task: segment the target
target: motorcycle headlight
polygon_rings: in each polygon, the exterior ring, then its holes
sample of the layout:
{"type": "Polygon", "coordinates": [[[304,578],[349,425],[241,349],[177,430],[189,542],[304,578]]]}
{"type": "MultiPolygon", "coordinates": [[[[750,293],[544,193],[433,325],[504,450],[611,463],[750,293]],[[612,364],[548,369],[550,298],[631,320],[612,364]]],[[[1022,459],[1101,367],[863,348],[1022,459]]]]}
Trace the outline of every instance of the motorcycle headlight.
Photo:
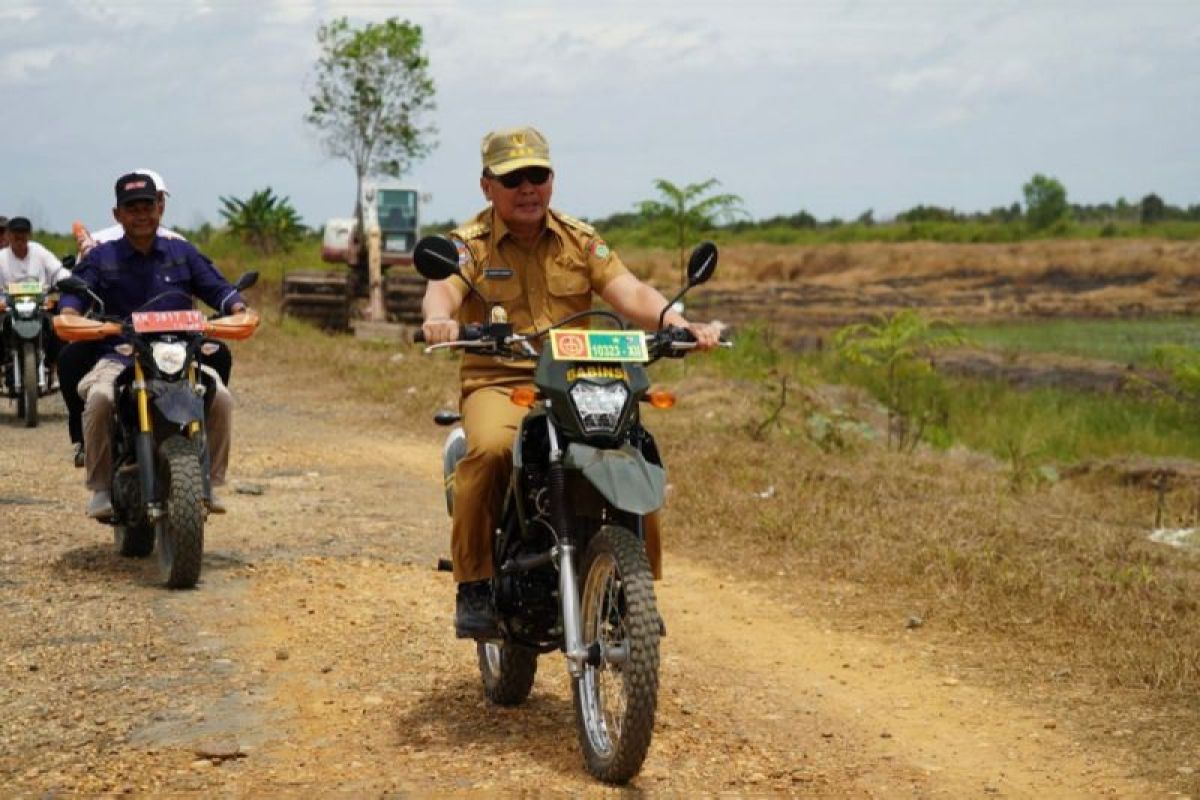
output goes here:
{"type": "Polygon", "coordinates": [[[181,371],[186,363],[187,349],[185,344],[170,342],[154,342],[151,349],[154,361],[159,370],[166,375],[172,375],[181,371]]]}
{"type": "Polygon", "coordinates": [[[605,384],[596,384],[584,381],[580,381],[570,388],[570,395],[578,413],[585,433],[614,433],[616,429],[629,394],[626,384],[619,382],[613,382],[605,384]]]}
{"type": "Polygon", "coordinates": [[[23,317],[31,317],[37,307],[37,302],[32,299],[24,298],[16,300],[14,306],[18,316],[23,317]]]}

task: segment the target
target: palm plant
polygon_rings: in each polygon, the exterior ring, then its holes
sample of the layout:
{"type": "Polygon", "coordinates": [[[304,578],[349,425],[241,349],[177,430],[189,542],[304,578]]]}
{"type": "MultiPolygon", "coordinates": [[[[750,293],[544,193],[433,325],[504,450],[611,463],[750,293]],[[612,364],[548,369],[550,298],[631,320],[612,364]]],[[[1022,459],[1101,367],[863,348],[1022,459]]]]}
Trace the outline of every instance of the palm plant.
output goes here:
{"type": "Polygon", "coordinates": [[[288,198],[275,196],[271,187],[253,193],[247,200],[230,197],[221,197],[220,215],[225,219],[228,229],[263,254],[269,254],[277,250],[290,250],[291,246],[304,235],[304,227],[296,210],[292,207],[288,198]]]}
{"type": "Polygon", "coordinates": [[[719,222],[730,221],[740,215],[745,215],[742,205],[742,200],[738,195],[726,193],[703,197],[714,187],[719,185],[719,181],[714,178],[680,187],[665,179],[659,178],[654,181],[655,186],[662,196],[662,200],[644,200],[639,205],[640,214],[651,220],[662,220],[674,230],[679,253],[680,287],[686,283],[686,249],[693,233],[711,228],[719,222]]]}

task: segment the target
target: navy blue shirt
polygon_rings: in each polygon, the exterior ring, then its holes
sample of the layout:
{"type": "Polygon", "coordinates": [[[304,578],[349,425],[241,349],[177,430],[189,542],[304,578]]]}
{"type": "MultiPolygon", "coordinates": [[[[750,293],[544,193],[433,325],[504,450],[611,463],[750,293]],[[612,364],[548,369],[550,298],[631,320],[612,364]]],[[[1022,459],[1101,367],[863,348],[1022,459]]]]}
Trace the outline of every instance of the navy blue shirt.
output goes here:
{"type": "MultiPolygon", "coordinates": [[[[156,237],[149,255],[136,251],[126,236],[116,240],[98,245],[73,269],[72,275],[83,280],[105,303],[104,314],[127,320],[134,311],[162,311],[193,309],[193,297],[197,297],[222,314],[227,314],[234,305],[247,303],[240,294],[196,248],[186,241],[156,237]],[[163,294],[151,304],[147,302],[163,294]]],[[[86,295],[64,294],[60,302],[61,308],[72,308],[83,313],[93,300],[86,295]]],[[[102,356],[110,357],[120,339],[113,337],[101,343],[102,356]]]]}

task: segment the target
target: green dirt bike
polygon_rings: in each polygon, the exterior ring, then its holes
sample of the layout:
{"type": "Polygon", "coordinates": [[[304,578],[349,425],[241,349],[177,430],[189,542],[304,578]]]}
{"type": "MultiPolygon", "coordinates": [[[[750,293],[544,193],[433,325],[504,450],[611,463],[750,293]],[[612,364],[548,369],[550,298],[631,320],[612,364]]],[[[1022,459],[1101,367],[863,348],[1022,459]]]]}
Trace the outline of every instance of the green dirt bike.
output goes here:
{"type": "Polygon", "coordinates": [[[18,417],[24,421],[26,427],[36,427],[39,422],[38,400],[52,391],[49,372],[45,360],[45,338],[54,334],[49,330],[49,314],[46,308],[46,292],[39,281],[11,283],[3,287],[4,313],[0,315],[0,353],[4,353],[2,386],[5,395],[16,400],[18,417]]]}
{"type": "MultiPolygon", "coordinates": [[[[627,329],[621,319],[609,311],[584,311],[533,334],[516,334],[499,307],[491,305],[458,269],[458,251],[450,239],[434,235],[419,241],[414,254],[416,269],[431,282],[459,274],[490,309],[489,324],[466,326],[459,341],[436,344],[425,350],[462,349],[478,354],[537,360],[533,390],[514,390],[512,402],[529,407],[514,444],[512,478],[497,519],[491,587],[501,638],[477,642],[478,661],[487,698],[505,706],[522,703],[532,689],[539,654],[562,650],[572,682],[577,732],[588,771],[603,782],[626,783],[639,772],[651,742],[658,695],[659,641],[664,632],[644,543],[644,517],[663,506],[666,478],[654,439],[640,422],[640,402],[668,408],[673,399],[668,393],[652,392],[644,365],[665,356],[680,356],[696,347],[688,331],[660,326],[655,333],[627,329]],[[616,322],[618,329],[572,329],[565,326],[600,316],[616,322]]],[[[711,277],[718,258],[715,244],[703,243],[691,254],[686,291],[711,277]]],[[[467,448],[462,428],[454,428],[445,444],[444,459],[448,508],[453,512],[453,474],[467,448]]],[[[439,425],[455,425],[461,416],[443,410],[434,417],[439,425]]]]}

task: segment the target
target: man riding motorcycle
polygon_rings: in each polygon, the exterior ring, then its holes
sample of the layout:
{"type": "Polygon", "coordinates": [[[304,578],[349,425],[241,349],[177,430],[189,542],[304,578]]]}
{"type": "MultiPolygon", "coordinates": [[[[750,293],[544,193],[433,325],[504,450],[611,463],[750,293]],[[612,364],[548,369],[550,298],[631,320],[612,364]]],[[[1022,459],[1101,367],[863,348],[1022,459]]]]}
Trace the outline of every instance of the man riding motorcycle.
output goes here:
{"type": "MultiPolygon", "coordinates": [[[[157,235],[161,214],[156,184],[149,176],[132,172],[117,179],[114,215],[126,234],[120,239],[98,245],[82,261],[74,272],[104,302],[106,314],[127,318],[133,311],[165,311],[191,309],[194,295],[224,314],[248,310],[246,300],[193,246],[180,239],[166,239],[157,235]]],[[[83,416],[86,461],[84,482],[93,494],[86,513],[93,518],[105,519],[112,515],[111,490],[112,469],[111,458],[112,415],[117,379],[130,363],[129,357],[118,354],[115,349],[121,340],[115,338],[102,341],[99,361],[79,383],[79,394],[86,401],[83,416]]],[[[219,377],[207,420],[213,486],[223,485],[228,460],[232,405],[232,398],[219,377]]],[[[86,296],[65,295],[62,302],[62,315],[80,314],[87,302],[86,296]]],[[[225,510],[215,494],[206,499],[211,512],[220,513],[225,510]]]]}
{"type": "MultiPolygon", "coordinates": [[[[49,250],[39,243],[30,240],[32,225],[29,219],[24,217],[15,217],[7,221],[9,246],[0,250],[0,311],[6,304],[4,293],[9,285],[36,281],[48,292],[58,280],[72,274],[49,250]]],[[[43,338],[46,367],[53,372],[62,344],[48,327],[43,338]]],[[[3,338],[0,336],[0,364],[4,363],[3,338]]]]}
{"type": "MultiPolygon", "coordinates": [[[[483,138],[480,188],[491,206],[451,233],[458,247],[460,268],[488,299],[502,306],[517,333],[528,332],[590,307],[595,293],[637,326],[654,329],[667,302],[659,291],[637,279],[589,225],[549,208],[554,178],[547,139],[532,126],[491,132],[483,138]]],[[[510,404],[509,396],[515,387],[532,387],[534,362],[513,362],[470,354],[463,357],[461,410],[468,451],[457,466],[451,548],[454,576],[458,584],[455,624],[460,639],[496,636],[496,625],[488,582],[493,573],[492,542],[497,507],[509,475],[515,431],[527,409],[510,404]]],[[[468,288],[458,276],[429,283],[423,303],[425,341],[431,345],[458,339],[460,324],[484,322],[487,311],[476,299],[466,303],[468,288]]],[[[721,329],[713,325],[691,323],[670,309],[663,323],[689,330],[702,350],[717,346],[721,329]]],[[[661,546],[656,517],[652,514],[646,527],[646,549],[655,576],[661,575],[661,546]]]]}

